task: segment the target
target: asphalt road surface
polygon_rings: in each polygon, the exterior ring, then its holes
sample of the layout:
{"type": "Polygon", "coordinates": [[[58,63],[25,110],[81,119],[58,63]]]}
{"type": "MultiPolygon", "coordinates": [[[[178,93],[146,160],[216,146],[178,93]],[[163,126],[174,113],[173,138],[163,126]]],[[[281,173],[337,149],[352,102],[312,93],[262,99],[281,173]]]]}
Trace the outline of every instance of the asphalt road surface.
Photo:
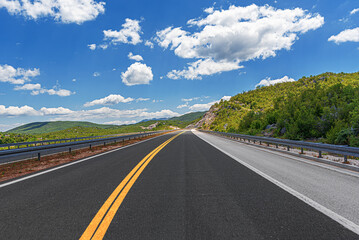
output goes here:
{"type": "Polygon", "coordinates": [[[0,239],[179,239],[355,239],[359,239],[359,218],[358,209],[359,175],[349,171],[321,165],[281,154],[275,153],[199,132],[186,131],[168,134],[108,153],[55,168],[0,184],[0,239]]]}

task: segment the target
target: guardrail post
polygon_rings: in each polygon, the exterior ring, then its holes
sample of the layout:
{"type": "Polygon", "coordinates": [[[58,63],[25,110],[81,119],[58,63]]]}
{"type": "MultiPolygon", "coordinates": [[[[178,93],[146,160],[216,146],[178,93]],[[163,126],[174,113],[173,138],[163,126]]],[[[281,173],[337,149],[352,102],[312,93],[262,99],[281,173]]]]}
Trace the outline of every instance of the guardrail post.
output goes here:
{"type": "Polygon", "coordinates": [[[92,150],[92,145],[90,143],[90,150],[92,150]]]}
{"type": "Polygon", "coordinates": [[[69,151],[70,155],[72,150],[70,146],[69,151]]]}
{"type": "Polygon", "coordinates": [[[344,163],[348,163],[347,156],[348,155],[344,155],[344,163]]]}
{"type": "Polygon", "coordinates": [[[322,151],[319,151],[319,155],[318,158],[322,158],[322,151]]]}
{"type": "Polygon", "coordinates": [[[270,145],[268,142],[267,144],[268,148],[270,145]]]}
{"type": "Polygon", "coordinates": [[[260,141],[260,145],[262,145],[262,141],[260,141]]]}
{"type": "Polygon", "coordinates": [[[301,150],[300,154],[304,154],[304,149],[302,147],[301,150]]]}
{"type": "Polygon", "coordinates": [[[106,146],[106,142],[104,142],[104,146],[106,146]]]}
{"type": "Polygon", "coordinates": [[[41,155],[39,151],[38,156],[38,161],[42,160],[41,159],[41,155]]]}
{"type": "Polygon", "coordinates": [[[276,148],[278,148],[278,144],[276,144],[276,148]]]}
{"type": "Polygon", "coordinates": [[[290,151],[290,146],[287,146],[287,151],[290,151]]]}

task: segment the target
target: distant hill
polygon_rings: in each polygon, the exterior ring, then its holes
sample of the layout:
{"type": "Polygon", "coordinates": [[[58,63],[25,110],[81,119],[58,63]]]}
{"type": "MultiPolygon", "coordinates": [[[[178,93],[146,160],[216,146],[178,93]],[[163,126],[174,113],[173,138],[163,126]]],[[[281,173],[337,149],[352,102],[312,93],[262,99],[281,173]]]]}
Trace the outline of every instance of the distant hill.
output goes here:
{"type": "Polygon", "coordinates": [[[86,136],[103,135],[143,131],[141,127],[146,127],[157,122],[159,123],[155,130],[170,129],[170,126],[175,126],[181,128],[183,128],[196,121],[203,116],[205,112],[195,112],[165,120],[157,119],[148,120],[134,124],[117,126],[119,125],[107,125],[88,122],[76,121],[64,121],[42,122],[36,122],[23,125],[7,131],[7,133],[25,134],[36,135],[41,135],[41,137],[48,139],[67,137],[86,136]]]}
{"type": "Polygon", "coordinates": [[[342,144],[354,146],[359,146],[359,72],[356,73],[325,73],[316,76],[304,77],[294,82],[279,83],[271,86],[264,87],[260,87],[254,90],[238,94],[234,96],[228,101],[222,101],[213,105],[201,120],[197,122],[196,127],[218,131],[233,132],[254,135],[261,135],[275,137],[298,140],[312,140],[335,144],[342,144]]]}
{"type": "Polygon", "coordinates": [[[36,122],[23,125],[7,131],[7,132],[11,133],[28,134],[39,134],[52,132],[64,130],[69,128],[78,127],[98,128],[103,129],[113,128],[115,126],[113,125],[106,125],[93,123],[89,122],[73,121],[54,121],[52,122],[36,122]]]}
{"type": "Polygon", "coordinates": [[[191,113],[185,114],[181,116],[177,117],[173,117],[167,120],[173,121],[176,121],[191,122],[198,119],[198,118],[202,118],[203,116],[206,112],[193,112],[191,113]]]}

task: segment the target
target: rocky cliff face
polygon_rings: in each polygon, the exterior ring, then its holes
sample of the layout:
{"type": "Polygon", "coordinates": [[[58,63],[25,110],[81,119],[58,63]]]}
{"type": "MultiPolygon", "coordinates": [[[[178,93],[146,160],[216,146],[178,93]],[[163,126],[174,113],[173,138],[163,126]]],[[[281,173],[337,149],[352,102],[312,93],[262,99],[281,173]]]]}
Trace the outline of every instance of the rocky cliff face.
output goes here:
{"type": "Polygon", "coordinates": [[[212,106],[209,110],[202,118],[202,119],[197,122],[194,126],[195,128],[199,128],[202,127],[204,129],[209,129],[209,127],[211,124],[215,119],[216,115],[215,113],[218,109],[218,107],[212,106]]]}

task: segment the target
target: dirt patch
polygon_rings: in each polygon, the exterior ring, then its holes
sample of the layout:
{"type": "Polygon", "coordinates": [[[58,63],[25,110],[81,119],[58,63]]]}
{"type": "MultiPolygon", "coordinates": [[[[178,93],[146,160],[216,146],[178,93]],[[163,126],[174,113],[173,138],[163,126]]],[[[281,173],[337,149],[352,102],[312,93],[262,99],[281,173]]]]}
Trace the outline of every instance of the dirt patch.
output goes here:
{"type": "Polygon", "coordinates": [[[161,133],[150,136],[134,139],[128,140],[123,142],[111,144],[105,146],[101,145],[101,146],[92,147],[92,149],[87,148],[76,150],[74,150],[70,153],[63,153],[55,154],[47,156],[43,156],[39,162],[37,159],[31,159],[18,162],[0,165],[0,182],[29,174],[35,172],[46,169],[63,164],[81,159],[105,152],[115,149],[138,142],[158,136],[166,134],[167,133],[161,133]]]}

